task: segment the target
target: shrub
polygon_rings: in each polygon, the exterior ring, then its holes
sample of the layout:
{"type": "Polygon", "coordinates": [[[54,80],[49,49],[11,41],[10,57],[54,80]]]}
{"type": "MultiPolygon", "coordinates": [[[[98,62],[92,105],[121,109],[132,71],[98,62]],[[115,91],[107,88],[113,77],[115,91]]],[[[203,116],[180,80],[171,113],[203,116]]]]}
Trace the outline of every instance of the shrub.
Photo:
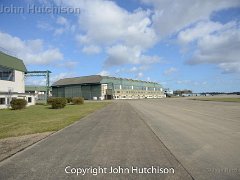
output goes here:
{"type": "Polygon", "coordinates": [[[76,105],[84,104],[84,98],[82,97],[74,97],[76,98],[72,98],[72,102],[75,106],[76,105]]]}
{"type": "Polygon", "coordinates": [[[56,98],[51,99],[51,104],[53,109],[57,109],[64,108],[65,107],[67,102],[65,98],[58,97],[56,98]]]}
{"type": "Polygon", "coordinates": [[[52,105],[52,103],[55,98],[56,97],[49,97],[47,100],[47,104],[52,105]]]}
{"type": "Polygon", "coordinates": [[[26,107],[27,103],[28,102],[24,99],[12,99],[10,103],[13,110],[24,109],[26,107]]]}
{"type": "Polygon", "coordinates": [[[70,97],[68,97],[67,99],[66,97],[67,103],[71,103],[72,102],[72,98],[70,97]]]}

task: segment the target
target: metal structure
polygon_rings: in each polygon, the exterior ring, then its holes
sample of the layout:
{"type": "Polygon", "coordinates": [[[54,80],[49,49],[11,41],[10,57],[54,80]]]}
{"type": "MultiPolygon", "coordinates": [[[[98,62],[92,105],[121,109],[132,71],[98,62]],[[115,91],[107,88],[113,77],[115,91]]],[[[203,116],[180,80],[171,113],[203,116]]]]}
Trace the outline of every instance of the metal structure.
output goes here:
{"type": "Polygon", "coordinates": [[[101,99],[129,99],[152,98],[158,98],[165,97],[163,90],[161,85],[155,82],[136,80],[123,78],[119,78],[106,76],[94,75],[89,76],[85,76],[72,78],[68,78],[62,79],[56,82],[52,86],[52,92],[54,97],[82,97],[85,99],[91,100],[96,98],[101,99]]]}
{"type": "Polygon", "coordinates": [[[50,75],[51,71],[47,70],[48,71],[28,71],[25,73],[25,77],[41,76],[46,77],[46,91],[45,96],[47,101],[48,96],[49,97],[50,81],[50,75]]]}

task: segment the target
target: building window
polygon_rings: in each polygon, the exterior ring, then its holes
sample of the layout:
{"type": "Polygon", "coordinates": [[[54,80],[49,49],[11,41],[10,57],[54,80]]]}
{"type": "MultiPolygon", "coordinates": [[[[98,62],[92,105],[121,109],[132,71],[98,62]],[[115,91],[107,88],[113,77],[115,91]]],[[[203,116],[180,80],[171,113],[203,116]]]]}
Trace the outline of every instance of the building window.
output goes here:
{"type": "Polygon", "coordinates": [[[0,98],[0,105],[5,105],[5,98],[0,98]]]}
{"type": "Polygon", "coordinates": [[[14,70],[10,69],[0,66],[0,80],[13,81],[14,81],[14,70]]]}
{"type": "Polygon", "coordinates": [[[31,103],[32,101],[32,97],[28,97],[28,103],[31,103]]]}

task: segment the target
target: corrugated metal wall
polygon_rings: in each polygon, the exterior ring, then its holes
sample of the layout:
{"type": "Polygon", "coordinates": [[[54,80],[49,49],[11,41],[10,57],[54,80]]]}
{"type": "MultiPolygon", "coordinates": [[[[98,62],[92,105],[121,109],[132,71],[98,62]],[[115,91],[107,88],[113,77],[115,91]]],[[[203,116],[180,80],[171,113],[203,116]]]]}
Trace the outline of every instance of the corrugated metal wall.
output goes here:
{"type": "Polygon", "coordinates": [[[129,89],[130,86],[134,86],[134,89],[145,89],[147,87],[152,88],[156,87],[154,88],[162,88],[162,86],[160,84],[151,82],[147,82],[134,80],[128,79],[117,78],[109,77],[105,77],[101,80],[101,84],[102,83],[108,84],[108,88],[111,89],[115,87],[117,88],[115,89],[119,89],[116,87],[122,86],[122,89],[129,89]]]}
{"type": "Polygon", "coordinates": [[[53,88],[52,92],[54,97],[83,97],[85,99],[93,99],[93,97],[100,97],[101,95],[101,85],[97,84],[96,85],[92,84],[94,85],[72,85],[61,87],[53,87],[53,88]]]}
{"type": "Polygon", "coordinates": [[[65,97],[64,94],[64,87],[53,87],[52,89],[53,97],[65,97]]]}

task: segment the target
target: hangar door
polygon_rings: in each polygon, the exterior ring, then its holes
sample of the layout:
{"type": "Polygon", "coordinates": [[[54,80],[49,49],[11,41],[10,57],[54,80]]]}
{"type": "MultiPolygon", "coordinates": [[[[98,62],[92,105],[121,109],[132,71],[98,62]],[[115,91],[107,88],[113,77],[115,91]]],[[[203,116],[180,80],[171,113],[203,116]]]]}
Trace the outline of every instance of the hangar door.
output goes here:
{"type": "Polygon", "coordinates": [[[81,87],[82,93],[82,95],[85,100],[89,100],[92,99],[91,96],[91,86],[86,85],[82,85],[81,87]]]}
{"type": "Polygon", "coordinates": [[[98,83],[97,85],[82,85],[81,88],[82,93],[82,97],[87,100],[92,100],[94,96],[95,97],[98,97],[98,99],[101,95],[101,87],[98,83]]]}

